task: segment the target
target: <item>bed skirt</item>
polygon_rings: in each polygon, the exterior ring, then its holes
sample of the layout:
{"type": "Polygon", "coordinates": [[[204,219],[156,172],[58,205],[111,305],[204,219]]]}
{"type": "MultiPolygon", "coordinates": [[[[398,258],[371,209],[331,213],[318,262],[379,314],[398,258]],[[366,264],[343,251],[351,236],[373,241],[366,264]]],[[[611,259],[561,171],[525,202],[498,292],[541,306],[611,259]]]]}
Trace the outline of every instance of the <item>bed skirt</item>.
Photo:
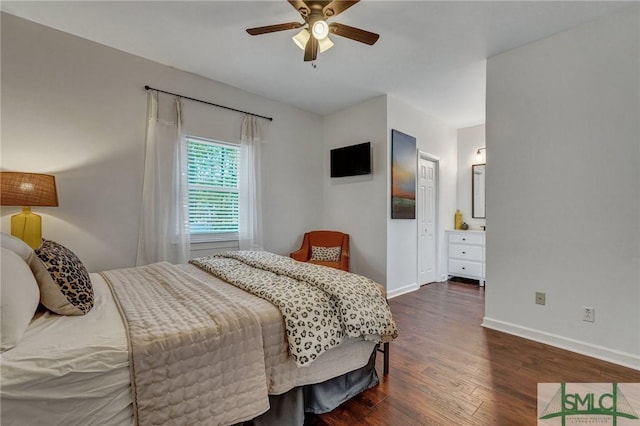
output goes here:
{"type": "Polygon", "coordinates": [[[375,367],[376,354],[378,350],[374,349],[367,364],[361,368],[317,384],[296,387],[280,395],[269,395],[270,409],[265,413],[250,421],[242,423],[236,426],[303,426],[306,414],[320,414],[332,411],[340,405],[358,394],[377,385],[379,380],[375,367]]]}

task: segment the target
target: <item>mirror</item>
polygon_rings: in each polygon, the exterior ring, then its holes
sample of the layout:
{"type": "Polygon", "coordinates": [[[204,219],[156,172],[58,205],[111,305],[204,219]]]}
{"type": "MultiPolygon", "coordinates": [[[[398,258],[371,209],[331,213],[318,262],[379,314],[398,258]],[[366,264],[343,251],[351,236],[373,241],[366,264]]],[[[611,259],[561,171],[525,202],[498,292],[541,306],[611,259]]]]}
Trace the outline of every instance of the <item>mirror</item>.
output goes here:
{"type": "Polygon", "coordinates": [[[472,218],[485,218],[485,176],[486,164],[477,164],[472,166],[472,218]]]}

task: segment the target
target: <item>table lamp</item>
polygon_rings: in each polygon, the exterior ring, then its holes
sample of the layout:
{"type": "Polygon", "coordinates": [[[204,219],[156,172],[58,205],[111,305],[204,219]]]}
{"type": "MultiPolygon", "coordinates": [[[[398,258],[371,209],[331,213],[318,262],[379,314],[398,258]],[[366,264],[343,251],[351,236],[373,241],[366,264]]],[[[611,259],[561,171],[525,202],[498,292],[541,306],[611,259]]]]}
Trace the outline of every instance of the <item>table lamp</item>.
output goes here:
{"type": "Polygon", "coordinates": [[[0,204],[4,206],[22,206],[22,212],[11,217],[11,234],[24,241],[31,247],[35,249],[41,245],[41,216],[31,212],[31,206],[38,206],[57,207],[58,203],[55,179],[52,175],[16,172],[0,172],[0,204]]]}

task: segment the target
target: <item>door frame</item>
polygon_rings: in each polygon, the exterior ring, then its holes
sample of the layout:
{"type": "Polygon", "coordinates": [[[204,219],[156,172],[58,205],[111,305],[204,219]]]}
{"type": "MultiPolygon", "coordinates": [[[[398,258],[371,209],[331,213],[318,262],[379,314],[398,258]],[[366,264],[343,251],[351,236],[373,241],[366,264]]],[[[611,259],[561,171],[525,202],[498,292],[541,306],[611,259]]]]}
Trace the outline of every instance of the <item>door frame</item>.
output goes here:
{"type": "MultiPolygon", "coordinates": [[[[440,192],[441,185],[440,168],[440,157],[434,155],[421,150],[418,151],[416,168],[417,176],[419,175],[420,165],[420,160],[424,159],[435,163],[436,182],[435,193],[435,239],[435,274],[436,280],[442,281],[440,263],[441,259],[440,240],[440,192]]],[[[416,276],[420,277],[420,260],[422,255],[420,245],[420,236],[418,228],[418,220],[416,220],[417,263],[416,276]]],[[[423,203],[418,202],[418,209],[423,203]]],[[[418,282],[418,286],[423,285],[418,282]]],[[[417,219],[419,216],[419,211],[418,213],[417,219]]]]}

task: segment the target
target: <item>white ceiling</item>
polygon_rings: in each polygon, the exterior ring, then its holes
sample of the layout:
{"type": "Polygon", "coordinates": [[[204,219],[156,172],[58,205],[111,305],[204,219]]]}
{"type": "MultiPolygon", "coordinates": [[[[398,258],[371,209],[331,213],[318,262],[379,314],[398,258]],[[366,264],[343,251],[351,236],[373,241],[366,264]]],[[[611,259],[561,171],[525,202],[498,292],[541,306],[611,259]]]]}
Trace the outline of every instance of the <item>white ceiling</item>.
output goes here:
{"type": "Polygon", "coordinates": [[[303,59],[303,53],[290,39],[297,31],[287,31],[252,37],[245,32],[246,28],[301,20],[298,13],[284,0],[267,1],[1,1],[2,11],[137,55],[323,115],[385,93],[396,96],[458,128],[485,122],[485,58],[571,28],[624,7],[629,3],[606,1],[494,1],[363,1],[331,20],[379,33],[381,39],[372,47],[345,38],[331,36],[336,46],[318,57],[314,67],[303,59]]]}

